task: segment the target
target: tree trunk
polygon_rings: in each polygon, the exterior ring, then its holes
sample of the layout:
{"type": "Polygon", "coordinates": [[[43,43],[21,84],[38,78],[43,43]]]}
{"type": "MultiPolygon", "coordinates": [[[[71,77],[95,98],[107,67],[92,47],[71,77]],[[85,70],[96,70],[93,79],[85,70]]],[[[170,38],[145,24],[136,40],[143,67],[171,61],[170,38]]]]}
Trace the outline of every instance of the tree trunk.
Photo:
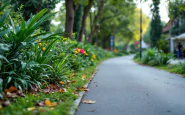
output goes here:
{"type": "Polygon", "coordinates": [[[75,12],[74,20],[73,31],[75,33],[76,33],[75,39],[78,40],[81,27],[81,21],[83,13],[83,6],[81,5],[76,6],[78,7],[75,12]]]}
{"type": "Polygon", "coordinates": [[[89,36],[88,42],[91,42],[93,37],[95,33],[95,31],[96,33],[98,28],[99,30],[99,25],[97,24],[98,20],[101,16],[102,11],[105,3],[107,1],[101,0],[99,5],[98,8],[98,12],[96,16],[94,17],[94,21],[92,26],[91,29],[90,38],[89,36]]]}
{"type": "Polygon", "coordinates": [[[84,13],[82,19],[82,24],[79,36],[79,40],[77,41],[80,41],[81,43],[83,35],[86,23],[86,19],[87,17],[93,2],[93,0],[89,0],[89,4],[84,8],[84,13]]]}
{"type": "Polygon", "coordinates": [[[72,38],[73,27],[74,21],[74,11],[73,4],[73,0],[65,0],[66,11],[66,15],[65,30],[65,37],[69,37],[72,38]]]}

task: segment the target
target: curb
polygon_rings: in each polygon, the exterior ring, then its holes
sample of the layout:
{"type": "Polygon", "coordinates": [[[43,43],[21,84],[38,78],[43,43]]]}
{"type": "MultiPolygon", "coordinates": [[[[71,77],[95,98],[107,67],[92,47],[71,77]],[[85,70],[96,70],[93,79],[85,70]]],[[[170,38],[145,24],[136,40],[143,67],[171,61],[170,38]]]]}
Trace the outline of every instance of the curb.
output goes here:
{"type": "MultiPolygon", "coordinates": [[[[74,101],[74,104],[69,112],[70,115],[75,115],[75,113],[77,109],[76,109],[79,105],[80,104],[83,97],[85,93],[85,91],[83,91],[79,93],[79,97],[74,101]]],[[[87,89],[90,84],[92,80],[91,81],[85,84],[86,85],[84,85],[87,89]]],[[[95,72],[91,77],[91,78],[95,78],[94,77],[96,73],[98,68],[97,67],[95,72]]]]}

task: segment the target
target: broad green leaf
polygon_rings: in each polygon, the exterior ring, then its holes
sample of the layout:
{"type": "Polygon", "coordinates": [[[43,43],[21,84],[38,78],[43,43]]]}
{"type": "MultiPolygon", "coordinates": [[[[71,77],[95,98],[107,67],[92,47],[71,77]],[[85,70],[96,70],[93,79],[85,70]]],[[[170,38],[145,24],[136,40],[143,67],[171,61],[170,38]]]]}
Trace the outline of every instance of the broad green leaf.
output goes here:
{"type": "Polygon", "coordinates": [[[1,59],[5,60],[8,64],[10,62],[2,55],[0,55],[0,59],[1,59]]]}
{"type": "Polygon", "coordinates": [[[4,24],[5,19],[7,18],[10,12],[10,10],[7,10],[4,15],[0,17],[0,26],[1,28],[4,24]]]}
{"type": "Polygon", "coordinates": [[[30,20],[28,25],[27,28],[32,28],[33,24],[34,26],[35,24],[47,11],[47,9],[44,9],[42,10],[38,13],[30,20]]]}

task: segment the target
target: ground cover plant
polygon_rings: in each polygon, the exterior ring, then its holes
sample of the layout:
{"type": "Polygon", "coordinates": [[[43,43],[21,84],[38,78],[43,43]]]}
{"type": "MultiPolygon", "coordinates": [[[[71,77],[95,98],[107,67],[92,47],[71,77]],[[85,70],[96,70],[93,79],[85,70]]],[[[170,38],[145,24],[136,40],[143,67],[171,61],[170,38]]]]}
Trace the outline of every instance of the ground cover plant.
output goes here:
{"type": "Polygon", "coordinates": [[[113,52],[106,51],[100,48],[87,44],[83,43],[79,43],[74,40],[64,37],[62,33],[55,33],[47,32],[43,31],[40,27],[45,21],[56,13],[47,13],[47,9],[43,9],[35,15],[33,15],[27,22],[20,16],[20,21],[16,22],[11,17],[10,10],[5,9],[8,4],[1,5],[0,26],[0,97],[1,99],[0,104],[1,114],[61,114],[68,114],[70,108],[74,101],[77,97],[79,92],[87,90],[83,85],[91,80],[91,76],[94,72],[97,62],[101,61],[102,59],[115,56],[113,52]]]}

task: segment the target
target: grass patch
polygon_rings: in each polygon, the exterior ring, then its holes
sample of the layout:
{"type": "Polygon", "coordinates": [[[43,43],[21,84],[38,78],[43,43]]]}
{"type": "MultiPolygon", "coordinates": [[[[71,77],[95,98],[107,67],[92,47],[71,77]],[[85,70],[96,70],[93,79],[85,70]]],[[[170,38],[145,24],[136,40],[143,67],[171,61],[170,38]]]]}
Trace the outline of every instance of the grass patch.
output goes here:
{"type": "Polygon", "coordinates": [[[64,93],[56,92],[54,93],[49,93],[51,94],[43,93],[39,93],[36,95],[31,94],[27,94],[24,98],[22,97],[14,98],[12,103],[7,107],[3,108],[0,112],[1,115],[24,115],[22,114],[29,115],[37,114],[42,115],[54,115],[58,114],[57,115],[61,114],[65,115],[69,115],[68,112],[69,111],[71,106],[72,106],[73,102],[77,97],[69,92],[64,93]],[[49,98],[51,102],[57,102],[58,104],[55,108],[51,107],[47,107],[45,106],[41,107],[37,107],[36,104],[42,101],[47,98],[48,100],[49,98]],[[36,107],[36,109],[32,111],[28,111],[28,107],[29,109],[31,107],[36,107]]]}
{"type": "MultiPolygon", "coordinates": [[[[69,112],[71,108],[73,105],[75,98],[76,100],[78,96],[73,93],[77,91],[75,90],[78,89],[85,85],[85,84],[91,80],[88,79],[91,79],[92,75],[95,71],[97,66],[95,65],[87,68],[80,72],[78,72],[74,74],[76,76],[72,79],[76,80],[76,83],[71,84],[73,83],[67,85],[66,90],[67,88],[67,92],[59,93],[61,92],[47,93],[28,94],[27,93],[25,97],[12,98],[11,100],[11,104],[9,106],[5,107],[4,107],[0,110],[0,114],[3,115],[34,115],[32,114],[39,115],[60,115],[58,114],[65,115],[69,115],[69,112]],[[53,107],[43,106],[37,105],[41,102],[45,100],[45,99],[49,99],[52,102],[56,102],[57,104],[57,106],[53,107]],[[36,107],[35,108],[34,110],[27,110],[32,107],[36,107]],[[85,80],[82,79],[82,76],[85,76],[85,80]]],[[[96,62],[98,66],[103,60],[109,59],[107,58],[96,62]]]]}

